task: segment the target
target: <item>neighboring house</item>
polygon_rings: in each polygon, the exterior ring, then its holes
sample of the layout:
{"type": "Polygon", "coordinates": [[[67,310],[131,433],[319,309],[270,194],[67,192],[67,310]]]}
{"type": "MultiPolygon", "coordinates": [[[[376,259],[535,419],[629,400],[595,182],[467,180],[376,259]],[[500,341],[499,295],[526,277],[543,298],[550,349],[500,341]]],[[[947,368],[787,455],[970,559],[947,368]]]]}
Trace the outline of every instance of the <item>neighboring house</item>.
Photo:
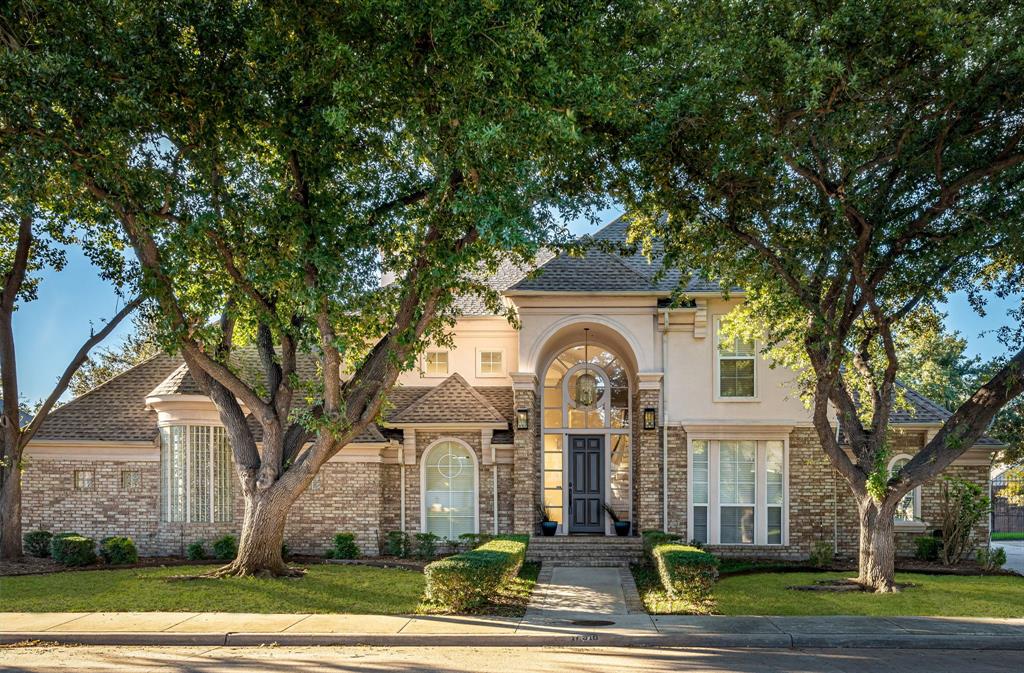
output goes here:
{"type": "MultiPolygon", "coordinates": [[[[675,273],[656,275],[658,264],[638,255],[622,257],[594,250],[581,257],[544,256],[536,275],[508,264],[489,280],[519,312],[519,330],[472,298],[462,300],[452,348],[427,348],[417,371],[403,374],[383,417],[329,462],[290,513],[286,539],[292,550],[322,553],[335,531],[354,531],[365,553],[376,553],[388,530],[429,531],[450,539],[467,532],[536,532],[540,504],[560,523],[559,534],[611,534],[612,526],[601,505],[607,503],[638,529],[666,529],[735,555],[806,558],[818,540],[835,544],[842,555],[857,552],[857,515],[846,483],[829,467],[805,408],[794,391],[793,372],[773,367],[758,354],[757,344],[719,338],[719,320],[741,301],[742,292],[725,299],[716,283],[675,273]],[[673,309],[668,298],[681,281],[691,302],[673,309]]],[[[74,530],[95,536],[130,534],[145,554],[180,553],[189,542],[237,530],[243,512],[225,435],[212,402],[200,394],[180,359],[160,354],[53,412],[29,447],[24,496],[24,529],[74,530]]],[[[907,389],[909,407],[894,414],[892,469],[913,455],[949,415],[944,409],[907,389]]],[[[930,484],[907,495],[897,524],[900,552],[912,551],[913,538],[938,524],[938,487],[930,484]]],[[[990,442],[987,438],[956,461],[948,471],[988,487],[990,442]]],[[[620,218],[595,235],[600,239],[623,240],[626,226],[620,218]]]]}

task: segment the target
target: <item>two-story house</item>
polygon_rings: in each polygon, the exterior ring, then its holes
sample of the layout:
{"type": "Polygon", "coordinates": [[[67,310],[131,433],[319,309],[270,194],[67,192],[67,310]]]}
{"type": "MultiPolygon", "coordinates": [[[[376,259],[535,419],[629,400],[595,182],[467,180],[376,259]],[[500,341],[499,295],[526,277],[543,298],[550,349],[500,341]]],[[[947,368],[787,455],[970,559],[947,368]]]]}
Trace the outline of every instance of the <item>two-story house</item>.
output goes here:
{"type": "MultiPolygon", "coordinates": [[[[558,535],[612,535],[606,504],[637,530],[666,529],[731,554],[805,559],[817,541],[831,542],[840,553],[855,553],[858,533],[856,512],[846,484],[830,467],[795,388],[793,372],[763,360],[755,343],[720,338],[719,320],[743,299],[741,291],[726,299],[716,283],[672,273],[657,277],[658,267],[640,255],[624,257],[593,250],[581,258],[548,255],[538,260],[540,274],[509,265],[488,280],[519,312],[519,330],[472,299],[462,300],[452,348],[428,348],[415,371],[404,373],[382,418],[329,462],[291,511],[285,540],[293,550],[320,554],[336,531],[353,531],[366,554],[376,554],[388,530],[428,531],[452,539],[465,532],[536,532],[540,506],[559,524],[558,535]],[[672,308],[669,297],[682,281],[690,303],[672,308]]],[[[212,402],[197,390],[180,358],[159,355],[54,411],[29,447],[24,492],[24,529],[72,530],[95,536],[130,534],[145,554],[181,553],[190,542],[237,530],[242,507],[225,435],[212,402]]],[[[949,413],[909,389],[905,395],[913,408],[895,414],[893,469],[917,451],[949,413]]],[[[939,488],[928,484],[907,495],[896,522],[901,552],[912,550],[912,537],[936,526],[939,488]]],[[[948,470],[988,487],[991,440],[983,439],[948,470]]],[[[595,236],[622,240],[627,225],[620,218],[595,236]]]]}

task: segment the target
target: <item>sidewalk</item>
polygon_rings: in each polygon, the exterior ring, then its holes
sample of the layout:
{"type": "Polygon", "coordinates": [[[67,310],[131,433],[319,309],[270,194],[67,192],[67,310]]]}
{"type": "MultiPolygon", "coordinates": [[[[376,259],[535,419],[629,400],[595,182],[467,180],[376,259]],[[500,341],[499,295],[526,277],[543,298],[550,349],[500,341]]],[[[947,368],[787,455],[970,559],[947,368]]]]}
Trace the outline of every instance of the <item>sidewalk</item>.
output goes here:
{"type": "Polygon", "coordinates": [[[883,648],[1024,650],[1024,618],[1008,619],[901,617],[799,617],[646,615],[628,568],[544,568],[524,618],[456,616],[395,616],[331,614],[264,614],[164,612],[92,613],[0,613],[0,644],[32,640],[73,644],[122,645],[329,645],[523,647],[536,646],[788,648],[883,648]]]}

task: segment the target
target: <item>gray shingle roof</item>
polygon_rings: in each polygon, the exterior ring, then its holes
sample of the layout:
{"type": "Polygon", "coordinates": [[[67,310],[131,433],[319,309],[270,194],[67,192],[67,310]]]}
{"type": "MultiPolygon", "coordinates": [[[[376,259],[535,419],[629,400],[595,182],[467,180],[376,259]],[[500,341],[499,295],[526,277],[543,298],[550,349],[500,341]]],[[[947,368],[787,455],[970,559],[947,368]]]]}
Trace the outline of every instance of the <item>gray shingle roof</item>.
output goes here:
{"type": "Polygon", "coordinates": [[[156,437],[156,413],[146,409],[146,397],[154,385],[179,368],[182,362],[178,357],[159,354],[52,411],[43,423],[34,439],[39,440],[98,441],[122,442],[151,441],[156,437]]]}
{"type": "MultiPolygon", "coordinates": [[[[503,260],[494,273],[481,272],[478,279],[482,284],[495,291],[504,291],[522,279],[534,269],[551,259],[554,255],[551,251],[546,249],[540,251],[535,257],[533,265],[524,265],[512,260],[503,260]]],[[[455,307],[460,315],[474,316],[493,315],[492,311],[485,305],[484,298],[478,294],[463,294],[456,298],[455,307]]]]}
{"type": "Polygon", "coordinates": [[[404,408],[388,416],[387,422],[393,424],[448,423],[507,423],[507,419],[491,405],[489,401],[456,372],[404,408]]]}

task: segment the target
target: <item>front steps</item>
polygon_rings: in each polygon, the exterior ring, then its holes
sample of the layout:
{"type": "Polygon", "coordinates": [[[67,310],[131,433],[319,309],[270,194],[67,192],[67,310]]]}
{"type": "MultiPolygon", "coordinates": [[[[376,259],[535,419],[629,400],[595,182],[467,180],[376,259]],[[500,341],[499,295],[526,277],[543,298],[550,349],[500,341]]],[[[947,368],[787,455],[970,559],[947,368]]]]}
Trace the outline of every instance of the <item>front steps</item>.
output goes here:
{"type": "Polygon", "coordinates": [[[539,562],[546,566],[593,567],[624,567],[641,561],[643,556],[642,541],[640,537],[570,536],[556,536],[552,537],[534,536],[530,539],[526,557],[528,561],[539,562]]]}

